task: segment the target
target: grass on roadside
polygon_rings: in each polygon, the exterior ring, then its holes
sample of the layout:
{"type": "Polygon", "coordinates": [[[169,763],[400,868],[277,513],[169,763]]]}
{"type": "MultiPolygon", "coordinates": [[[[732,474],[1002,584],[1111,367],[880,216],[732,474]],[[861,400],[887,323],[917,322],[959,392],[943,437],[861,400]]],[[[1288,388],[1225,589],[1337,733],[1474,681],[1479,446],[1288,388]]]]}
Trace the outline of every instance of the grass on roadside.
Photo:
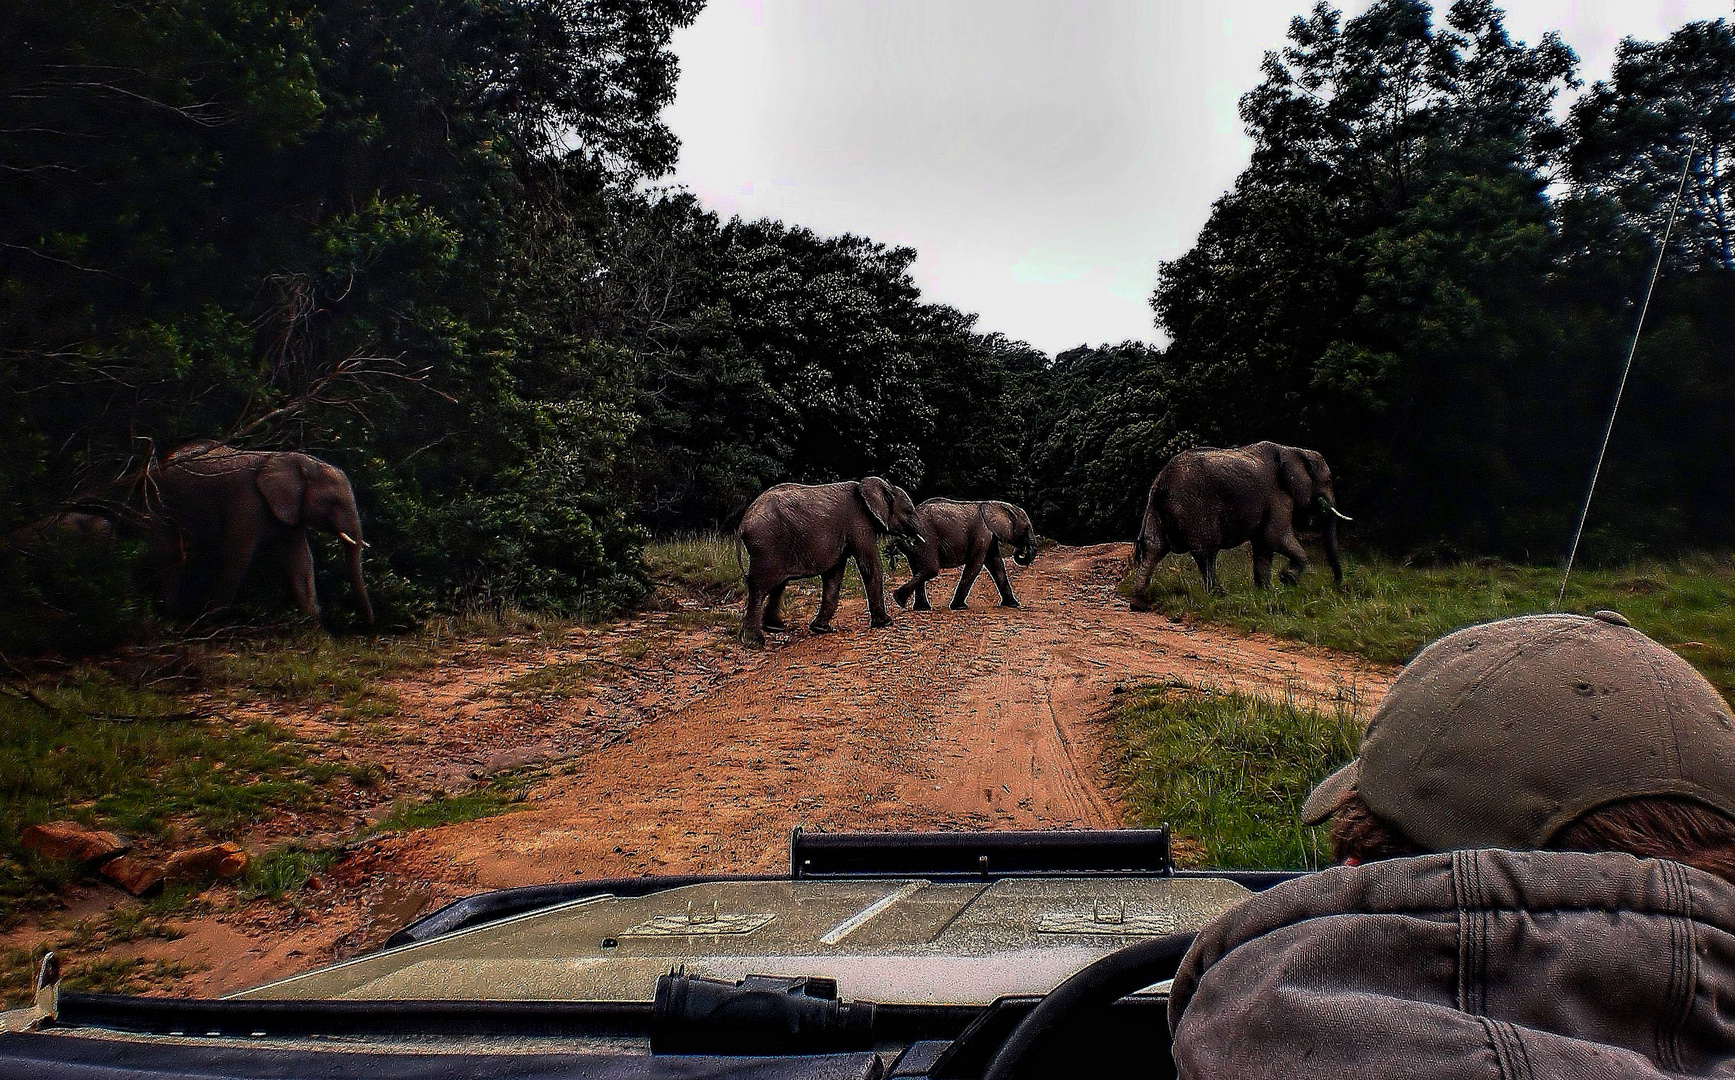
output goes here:
{"type": "MultiPolygon", "coordinates": [[[[738,564],[734,535],[713,533],[683,534],[654,542],[644,550],[651,579],[734,601],[744,596],[743,568],[746,564],[746,553],[741,551],[738,564]]],[[[821,592],[819,577],[792,581],[788,591],[789,600],[802,609],[802,619],[811,618],[821,592]]],[[[851,559],[846,566],[841,592],[843,597],[860,598],[866,594],[859,572],[851,559]]],[[[888,593],[902,579],[896,572],[901,569],[907,578],[908,563],[900,556],[890,557],[882,550],[881,559],[886,571],[888,593]]],[[[886,551],[896,550],[884,544],[886,551]]]]}
{"type": "Polygon", "coordinates": [[[266,898],[276,902],[288,894],[299,892],[315,877],[329,869],[336,861],[338,852],[327,849],[312,850],[292,844],[273,848],[250,862],[239,884],[238,897],[243,901],[266,898]]]}
{"type": "Polygon", "coordinates": [[[1133,824],[1150,828],[1169,823],[1177,837],[1177,860],[1192,866],[1220,869],[1313,869],[1330,862],[1325,831],[1300,825],[1299,808],[1316,782],[1355,755],[1364,723],[1348,699],[1325,711],[1288,700],[1278,702],[1234,692],[1174,683],[1135,690],[1119,700],[1112,719],[1117,753],[1116,779],[1133,811],[1133,824]]]}
{"type": "Polygon", "coordinates": [[[646,547],[644,555],[650,577],[656,581],[707,593],[719,594],[727,600],[742,596],[745,553],[737,550],[735,537],[731,534],[711,533],[689,533],[658,540],[646,547]]]}
{"type": "Polygon", "coordinates": [[[149,988],[153,984],[181,978],[194,972],[194,967],[180,962],[160,960],[148,961],[141,957],[96,960],[72,967],[64,976],[60,985],[64,991],[99,994],[133,994],[149,988]]]}
{"type": "Polygon", "coordinates": [[[402,831],[428,829],[507,813],[521,808],[528,794],[528,781],[515,786],[497,783],[450,796],[438,796],[417,802],[401,800],[394,805],[390,814],[379,822],[376,828],[380,831],[402,831]]]}
{"type": "MultiPolygon", "coordinates": [[[[1190,557],[1172,555],[1159,566],[1148,593],[1156,610],[1244,629],[1262,631],[1391,663],[1403,663],[1426,643],[1456,628],[1503,617],[1551,610],[1559,581],[1559,568],[1522,566],[1490,561],[1433,567],[1411,567],[1368,556],[1346,561],[1344,586],[1334,586],[1322,559],[1297,584],[1261,594],[1252,589],[1249,553],[1245,548],[1223,553],[1217,565],[1227,596],[1208,595],[1190,557]]],[[[1562,610],[1588,612],[1606,608],[1622,612],[1638,629],[1680,653],[1726,695],[1735,698],[1735,621],[1727,616],[1735,596],[1735,560],[1727,555],[1702,554],[1671,560],[1644,560],[1620,567],[1575,570],[1562,610]]],[[[1121,595],[1132,594],[1131,573],[1120,585],[1121,595]]]]}
{"type": "Polygon", "coordinates": [[[19,832],[30,823],[69,818],[131,835],[162,836],[172,825],[225,836],[274,809],[307,805],[316,795],[300,745],[283,729],[261,721],[236,726],[221,720],[191,716],[165,695],[130,690],[100,668],[80,668],[51,684],[43,680],[31,688],[38,701],[0,695],[0,923],[12,916],[17,907],[60,889],[74,868],[41,860],[18,846],[19,832]]]}
{"type": "Polygon", "coordinates": [[[568,698],[583,695],[597,681],[608,674],[603,665],[591,660],[576,660],[548,664],[506,679],[483,690],[486,695],[511,698],[519,694],[536,697],[568,698]]]}

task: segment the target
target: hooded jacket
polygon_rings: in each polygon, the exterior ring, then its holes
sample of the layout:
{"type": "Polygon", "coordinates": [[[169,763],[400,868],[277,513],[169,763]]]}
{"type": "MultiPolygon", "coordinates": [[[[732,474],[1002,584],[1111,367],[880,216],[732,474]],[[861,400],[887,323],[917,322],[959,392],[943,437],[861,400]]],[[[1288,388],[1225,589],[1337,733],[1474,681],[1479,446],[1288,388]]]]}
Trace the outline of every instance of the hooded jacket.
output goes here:
{"type": "Polygon", "coordinates": [[[1200,933],[1174,979],[1169,1011],[1175,1061],[1183,1080],[1320,1076],[1385,1080],[1658,1080],[1665,1077],[1735,1077],[1735,885],[1678,863],[1613,853],[1459,851],[1331,869],[1280,885],[1227,911],[1200,933]]]}

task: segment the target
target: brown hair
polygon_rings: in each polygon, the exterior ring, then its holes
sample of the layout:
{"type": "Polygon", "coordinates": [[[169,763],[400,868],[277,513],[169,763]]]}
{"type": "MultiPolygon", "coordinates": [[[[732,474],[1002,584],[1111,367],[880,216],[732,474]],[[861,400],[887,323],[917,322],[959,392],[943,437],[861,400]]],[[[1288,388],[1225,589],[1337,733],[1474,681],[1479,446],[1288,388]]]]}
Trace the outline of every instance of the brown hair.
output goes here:
{"type": "MultiPolygon", "coordinates": [[[[1657,796],[1616,801],[1591,811],[1557,832],[1546,845],[1551,850],[1624,852],[1643,858],[1660,858],[1681,862],[1735,883],[1735,820],[1698,802],[1686,799],[1657,796]]],[[[1354,790],[1335,809],[1330,831],[1334,861],[1364,862],[1422,854],[1426,851],[1373,812],[1354,790]]]]}

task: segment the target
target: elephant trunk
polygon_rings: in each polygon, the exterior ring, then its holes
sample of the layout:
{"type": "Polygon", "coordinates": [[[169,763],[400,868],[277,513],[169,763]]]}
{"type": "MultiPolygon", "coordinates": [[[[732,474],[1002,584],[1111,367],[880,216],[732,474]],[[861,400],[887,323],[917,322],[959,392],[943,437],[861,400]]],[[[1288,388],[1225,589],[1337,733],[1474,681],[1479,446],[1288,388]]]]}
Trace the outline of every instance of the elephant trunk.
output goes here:
{"type": "MultiPolygon", "coordinates": [[[[1322,523],[1322,537],[1327,559],[1332,571],[1335,583],[1342,584],[1343,575],[1339,552],[1336,517],[1325,516],[1322,523]]],[[[1337,517],[1343,517],[1340,513],[1337,517]]]]}
{"type": "Polygon", "coordinates": [[[366,624],[372,626],[375,620],[374,612],[366,588],[362,572],[362,553],[366,545],[358,539],[343,535],[348,550],[348,563],[350,579],[356,595],[358,604],[366,624]]]}

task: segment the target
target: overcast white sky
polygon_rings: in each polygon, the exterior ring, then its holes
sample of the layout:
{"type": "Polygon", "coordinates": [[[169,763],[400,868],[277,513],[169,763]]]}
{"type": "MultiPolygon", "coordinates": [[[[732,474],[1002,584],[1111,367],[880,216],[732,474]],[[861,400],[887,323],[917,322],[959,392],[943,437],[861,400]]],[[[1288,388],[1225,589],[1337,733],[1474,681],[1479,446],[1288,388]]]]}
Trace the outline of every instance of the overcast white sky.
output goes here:
{"type": "MultiPolygon", "coordinates": [[[[1310,0],[715,0],[674,42],[682,70],[677,100],[666,116],[683,145],[675,179],[724,216],[773,217],[827,234],[851,232],[916,248],[915,278],[927,298],[981,314],[979,329],[1004,332],[1051,353],[1079,344],[1158,339],[1147,304],[1158,262],[1187,250],[1217,196],[1230,185],[1251,152],[1236,112],[1237,97],[1257,83],[1262,53],[1281,46],[1288,20],[1311,6],[1310,0]]],[[[1531,42],[1555,28],[1578,53],[1585,82],[1606,76],[1621,37],[1660,38],[1684,22],[1729,15],[1731,0],[1509,0],[1507,26],[1514,38],[1531,42]]],[[[1343,5],[1352,14],[1368,6],[1364,0],[1343,5]]]]}

